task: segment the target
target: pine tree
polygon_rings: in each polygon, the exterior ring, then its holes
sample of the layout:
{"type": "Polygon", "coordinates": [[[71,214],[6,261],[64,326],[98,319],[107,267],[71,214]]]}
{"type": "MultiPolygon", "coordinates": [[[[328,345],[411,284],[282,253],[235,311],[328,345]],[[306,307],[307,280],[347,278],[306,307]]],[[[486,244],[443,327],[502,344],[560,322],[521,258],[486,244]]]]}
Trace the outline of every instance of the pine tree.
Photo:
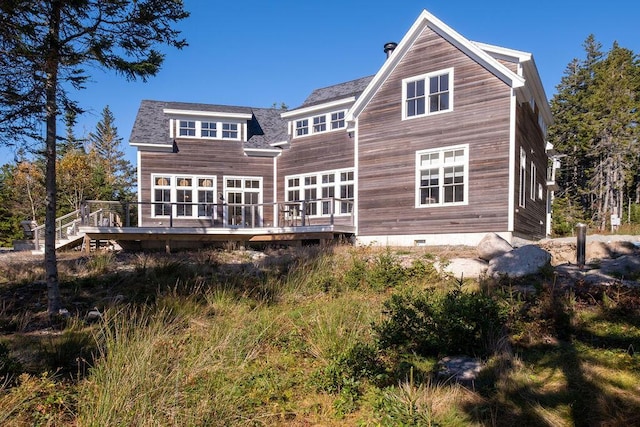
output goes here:
{"type": "Polygon", "coordinates": [[[103,109],[101,119],[96,126],[95,131],[89,134],[89,143],[90,151],[94,156],[93,174],[97,192],[97,198],[101,200],[124,200],[131,196],[135,177],[135,169],[129,161],[125,159],[125,155],[121,148],[122,138],[119,137],[114,117],[108,105],[103,109]]]}
{"type": "Polygon", "coordinates": [[[46,205],[44,244],[49,316],[55,316],[62,307],[55,250],[57,189],[56,184],[56,152],[58,136],[57,125],[60,107],[80,109],[70,97],[71,89],[81,89],[89,77],[84,67],[90,65],[115,71],[129,79],[146,79],[158,73],[164,58],[156,46],[165,45],[181,48],[187,44],[171,26],[188,16],[181,0],[111,0],[89,1],[63,0],[34,0],[0,2],[0,141],[9,144],[15,143],[16,138],[33,138],[30,143],[39,147],[44,142],[46,205]],[[41,138],[37,125],[38,121],[45,124],[45,137],[41,138]]]}

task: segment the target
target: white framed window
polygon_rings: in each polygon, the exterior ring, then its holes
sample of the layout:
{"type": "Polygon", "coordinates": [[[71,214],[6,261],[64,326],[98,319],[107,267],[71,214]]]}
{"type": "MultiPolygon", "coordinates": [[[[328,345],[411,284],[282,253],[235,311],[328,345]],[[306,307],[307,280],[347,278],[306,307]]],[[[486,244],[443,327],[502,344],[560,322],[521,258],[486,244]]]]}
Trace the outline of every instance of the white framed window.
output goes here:
{"type": "Polygon", "coordinates": [[[238,136],[238,124],[236,123],[222,123],[222,138],[225,139],[239,139],[238,136]]]}
{"type": "Polygon", "coordinates": [[[339,170],[323,171],[300,175],[285,176],[285,201],[289,202],[304,201],[307,215],[316,216],[343,215],[351,213],[353,209],[354,187],[354,169],[343,169],[339,170]]]}
{"type": "Polygon", "coordinates": [[[217,138],[217,122],[212,122],[204,121],[202,122],[201,123],[201,137],[206,138],[217,138]]]}
{"type": "Polygon", "coordinates": [[[468,144],[464,145],[417,151],[416,156],[416,207],[426,207],[452,205],[463,205],[468,203],[468,144]]]}
{"type": "Polygon", "coordinates": [[[195,137],[196,135],[196,121],[184,120],[180,120],[179,123],[179,136],[195,137]]]}
{"type": "Polygon", "coordinates": [[[453,68],[443,70],[409,78],[403,80],[403,98],[402,103],[403,119],[419,117],[450,111],[453,109],[453,68]]]}
{"type": "Polygon", "coordinates": [[[263,198],[262,189],[262,177],[240,176],[224,176],[224,195],[225,199],[224,220],[224,224],[228,226],[239,227],[257,227],[262,226],[262,202],[263,198]]]}
{"type": "Polygon", "coordinates": [[[223,121],[212,119],[207,120],[176,120],[171,122],[177,123],[177,136],[182,137],[202,139],[223,139],[240,140],[246,126],[242,122],[223,121]]]}
{"type": "Polygon", "coordinates": [[[337,112],[331,113],[331,130],[333,130],[340,129],[345,127],[345,111],[341,111],[337,112]]]}
{"type": "Polygon", "coordinates": [[[537,187],[536,176],[536,166],[533,161],[531,161],[530,168],[530,199],[535,201],[536,197],[536,191],[537,187]]]}
{"type": "Polygon", "coordinates": [[[309,132],[309,125],[308,127],[309,120],[307,119],[302,119],[304,120],[300,120],[296,121],[296,136],[300,136],[307,135],[309,132]]]}
{"type": "Polygon", "coordinates": [[[313,117],[313,133],[318,133],[327,131],[326,130],[326,115],[323,115],[319,116],[313,117]]]}
{"type": "Polygon", "coordinates": [[[526,182],[526,163],[527,159],[525,150],[521,146],[520,151],[520,163],[519,186],[519,206],[524,208],[526,204],[526,188],[525,190],[526,182]]]}
{"type": "Polygon", "coordinates": [[[295,121],[294,137],[300,137],[338,130],[346,128],[346,124],[345,120],[346,110],[340,110],[316,115],[311,117],[300,119],[295,121]]]}
{"type": "Polygon", "coordinates": [[[216,176],[177,175],[160,174],[152,176],[152,217],[169,217],[192,218],[215,217],[215,200],[216,176]]]}
{"type": "Polygon", "coordinates": [[[162,216],[169,216],[171,213],[171,194],[172,182],[173,180],[171,176],[157,175],[152,177],[152,210],[153,216],[159,217],[162,216]]]}

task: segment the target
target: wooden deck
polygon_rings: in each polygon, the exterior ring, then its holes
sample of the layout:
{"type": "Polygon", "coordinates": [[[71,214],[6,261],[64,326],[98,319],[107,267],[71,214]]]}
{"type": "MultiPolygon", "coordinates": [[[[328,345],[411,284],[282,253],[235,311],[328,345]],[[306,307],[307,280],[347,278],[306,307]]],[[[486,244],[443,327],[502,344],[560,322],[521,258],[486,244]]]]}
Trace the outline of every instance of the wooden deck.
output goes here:
{"type": "Polygon", "coordinates": [[[173,248],[202,246],[207,244],[226,243],[234,243],[291,244],[296,245],[308,241],[317,241],[324,243],[338,239],[349,239],[355,232],[355,227],[344,225],[311,225],[307,226],[244,228],[190,227],[115,227],[83,226],[79,227],[79,231],[84,234],[86,240],[107,241],[115,241],[125,248],[156,249],[164,248],[168,253],[173,248]]]}

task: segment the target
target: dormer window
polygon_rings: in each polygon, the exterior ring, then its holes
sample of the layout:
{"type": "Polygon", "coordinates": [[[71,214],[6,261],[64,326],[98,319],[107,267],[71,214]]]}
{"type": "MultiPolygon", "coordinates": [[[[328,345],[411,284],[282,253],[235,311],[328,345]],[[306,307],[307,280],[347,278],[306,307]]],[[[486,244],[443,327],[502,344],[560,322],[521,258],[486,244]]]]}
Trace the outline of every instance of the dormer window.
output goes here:
{"type": "Polygon", "coordinates": [[[424,116],[452,110],[453,68],[410,78],[403,80],[403,118],[406,119],[424,116]]]}
{"type": "Polygon", "coordinates": [[[194,121],[190,121],[180,120],[179,125],[179,136],[194,136],[195,138],[196,132],[196,122],[194,121]]]}
{"type": "Polygon", "coordinates": [[[206,138],[216,138],[217,136],[217,123],[215,122],[209,122],[203,121],[201,124],[201,137],[206,138]]]}
{"type": "Polygon", "coordinates": [[[238,139],[238,125],[234,123],[222,123],[222,138],[225,139],[238,139]]]}
{"type": "Polygon", "coordinates": [[[308,119],[303,119],[305,120],[300,120],[296,121],[296,136],[301,136],[306,135],[309,133],[309,129],[308,124],[309,123],[308,119]]]}
{"type": "Polygon", "coordinates": [[[343,128],[345,127],[345,111],[341,111],[339,112],[331,113],[331,130],[343,128]]]}
{"type": "Polygon", "coordinates": [[[326,131],[326,117],[327,116],[323,115],[321,116],[317,116],[313,118],[313,132],[316,133],[322,132],[326,131]]]}

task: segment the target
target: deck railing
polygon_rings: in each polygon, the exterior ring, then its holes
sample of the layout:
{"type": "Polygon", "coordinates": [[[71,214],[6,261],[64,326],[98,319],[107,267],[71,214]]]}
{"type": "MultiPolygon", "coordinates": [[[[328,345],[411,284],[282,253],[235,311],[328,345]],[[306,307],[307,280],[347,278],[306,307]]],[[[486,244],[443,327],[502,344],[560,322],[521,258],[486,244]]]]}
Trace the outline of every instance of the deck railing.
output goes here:
{"type": "Polygon", "coordinates": [[[340,218],[343,224],[354,225],[353,200],[332,198],[255,204],[208,203],[156,202],[127,202],[87,201],[81,210],[80,216],[82,225],[98,227],[137,227],[138,210],[142,211],[144,215],[143,226],[148,227],[192,227],[194,222],[205,223],[207,227],[224,228],[300,227],[314,225],[333,225],[340,218]]]}

